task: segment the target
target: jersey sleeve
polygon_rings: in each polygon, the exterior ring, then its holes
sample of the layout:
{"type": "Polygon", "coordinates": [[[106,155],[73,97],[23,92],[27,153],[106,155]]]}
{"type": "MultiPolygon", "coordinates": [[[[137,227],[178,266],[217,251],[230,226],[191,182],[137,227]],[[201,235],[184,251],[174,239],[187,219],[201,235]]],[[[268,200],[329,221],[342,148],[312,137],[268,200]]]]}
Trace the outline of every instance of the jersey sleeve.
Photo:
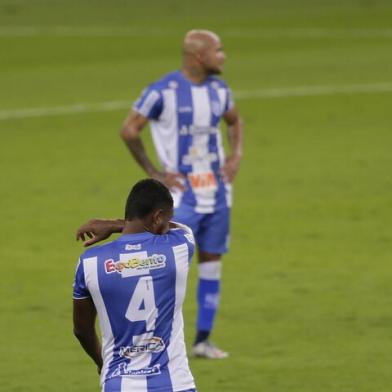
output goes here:
{"type": "Polygon", "coordinates": [[[73,298],[76,299],[83,299],[88,298],[91,296],[86,285],[85,278],[83,260],[79,258],[79,261],[77,265],[75,276],[73,287],[73,298]]]}
{"type": "Polygon", "coordinates": [[[187,240],[187,242],[189,253],[189,262],[190,262],[193,256],[195,248],[195,244],[194,237],[192,231],[191,232],[191,233],[184,234],[184,236],[187,240]]]}
{"type": "Polygon", "coordinates": [[[152,85],[151,85],[142,92],[140,97],[136,101],[133,106],[133,109],[137,112],[148,118],[153,120],[157,120],[161,114],[163,109],[163,101],[161,92],[152,85]]]}
{"type": "Polygon", "coordinates": [[[233,109],[234,105],[234,102],[232,92],[230,88],[228,87],[226,87],[226,100],[224,109],[224,113],[225,113],[233,109]]]}
{"type": "Polygon", "coordinates": [[[180,239],[184,240],[185,238],[185,241],[188,247],[189,253],[189,262],[190,262],[193,256],[195,248],[195,241],[194,236],[192,231],[188,226],[175,222],[177,226],[180,226],[178,228],[174,229],[171,231],[180,237],[180,239]]]}

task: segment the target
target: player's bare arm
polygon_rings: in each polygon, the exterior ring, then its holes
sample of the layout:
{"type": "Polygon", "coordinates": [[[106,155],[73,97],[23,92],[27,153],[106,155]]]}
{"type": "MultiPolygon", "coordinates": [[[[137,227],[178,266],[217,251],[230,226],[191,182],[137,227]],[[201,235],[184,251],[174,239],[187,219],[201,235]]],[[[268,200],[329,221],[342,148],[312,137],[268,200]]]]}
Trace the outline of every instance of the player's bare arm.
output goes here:
{"type": "Polygon", "coordinates": [[[76,234],[76,239],[84,242],[85,247],[89,246],[106,239],[113,233],[121,233],[124,227],[124,219],[107,220],[109,219],[92,219],[79,227],[76,234]]]}
{"type": "Polygon", "coordinates": [[[178,173],[168,173],[160,171],[155,167],[150,159],[147,155],[144,145],[140,137],[140,133],[148,123],[149,119],[137,112],[132,110],[125,121],[121,131],[121,136],[134,158],[143,170],[151,177],[163,183],[170,189],[177,188],[183,191],[184,187],[180,179],[182,175],[178,173]]]}
{"type": "Polygon", "coordinates": [[[97,366],[99,374],[103,363],[101,352],[101,345],[95,330],[96,309],[91,298],[86,298],[84,299],[73,299],[73,316],[74,334],[87,354],[91,357],[97,366]]]}
{"type": "Polygon", "coordinates": [[[223,176],[226,182],[232,183],[237,173],[239,168],[242,155],[243,127],[243,123],[236,108],[233,108],[225,114],[223,118],[226,123],[228,127],[228,137],[230,148],[230,152],[226,158],[225,163],[221,170],[223,176]]]}
{"type": "MultiPolygon", "coordinates": [[[[116,233],[120,233],[124,230],[125,220],[123,219],[116,219],[112,220],[108,219],[92,219],[79,227],[76,234],[76,239],[84,241],[84,246],[87,247],[109,238],[112,234],[116,233]]],[[[190,230],[187,226],[180,224],[176,222],[169,222],[169,229],[180,228],[186,231],[190,230]]]]}

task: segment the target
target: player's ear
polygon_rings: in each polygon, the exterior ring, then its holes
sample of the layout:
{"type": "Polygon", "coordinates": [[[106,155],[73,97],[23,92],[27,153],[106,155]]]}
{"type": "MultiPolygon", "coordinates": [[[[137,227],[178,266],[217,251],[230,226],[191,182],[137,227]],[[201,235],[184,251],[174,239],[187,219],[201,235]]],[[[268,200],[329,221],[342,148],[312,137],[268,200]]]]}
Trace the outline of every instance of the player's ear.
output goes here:
{"type": "Polygon", "coordinates": [[[162,209],[158,209],[154,211],[153,214],[152,219],[153,217],[153,225],[156,227],[160,227],[158,226],[162,225],[163,219],[163,211],[162,209]]]}
{"type": "Polygon", "coordinates": [[[195,61],[196,59],[196,62],[200,64],[203,63],[204,59],[204,52],[198,51],[197,51],[193,54],[195,61]]]}

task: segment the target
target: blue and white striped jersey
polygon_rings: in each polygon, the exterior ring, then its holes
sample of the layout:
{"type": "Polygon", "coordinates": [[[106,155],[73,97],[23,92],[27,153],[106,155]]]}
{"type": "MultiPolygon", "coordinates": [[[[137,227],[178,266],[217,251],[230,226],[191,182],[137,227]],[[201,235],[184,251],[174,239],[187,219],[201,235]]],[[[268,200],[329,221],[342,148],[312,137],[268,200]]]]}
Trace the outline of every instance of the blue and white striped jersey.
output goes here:
{"type": "Polygon", "coordinates": [[[193,235],[190,230],[173,229],[164,235],[155,235],[149,232],[122,235],[115,241],[89,249],[81,257],[77,267],[74,285],[74,298],[79,300],[91,296],[97,310],[102,337],[102,346],[103,366],[101,376],[102,392],[163,392],[184,391],[195,387],[193,378],[188,365],[184,340],[182,306],[184,300],[189,263],[194,251],[193,235]]]}
{"type": "Polygon", "coordinates": [[[141,96],[136,102],[133,107],[135,111],[150,119],[152,135],[159,160],[164,170],[170,172],[179,172],[185,175],[186,189],[184,193],[178,191],[172,192],[176,208],[183,203],[194,208],[196,213],[211,213],[220,208],[231,207],[231,185],[223,183],[220,173],[220,169],[224,162],[224,152],[219,124],[222,116],[234,106],[230,90],[223,81],[211,75],[205,82],[198,84],[193,83],[184,77],[180,71],[175,71],[167,75],[144,90],[141,96]]]}

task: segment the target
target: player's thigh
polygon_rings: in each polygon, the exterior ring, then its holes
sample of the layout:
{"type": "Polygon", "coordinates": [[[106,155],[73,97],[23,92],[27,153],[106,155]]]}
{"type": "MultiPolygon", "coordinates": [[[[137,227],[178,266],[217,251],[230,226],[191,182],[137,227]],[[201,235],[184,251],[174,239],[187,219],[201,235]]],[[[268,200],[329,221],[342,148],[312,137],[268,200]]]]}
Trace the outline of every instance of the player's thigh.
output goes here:
{"type": "Polygon", "coordinates": [[[200,225],[197,240],[200,251],[215,254],[223,254],[227,252],[229,244],[230,218],[230,208],[223,208],[211,214],[205,214],[200,225]]]}

